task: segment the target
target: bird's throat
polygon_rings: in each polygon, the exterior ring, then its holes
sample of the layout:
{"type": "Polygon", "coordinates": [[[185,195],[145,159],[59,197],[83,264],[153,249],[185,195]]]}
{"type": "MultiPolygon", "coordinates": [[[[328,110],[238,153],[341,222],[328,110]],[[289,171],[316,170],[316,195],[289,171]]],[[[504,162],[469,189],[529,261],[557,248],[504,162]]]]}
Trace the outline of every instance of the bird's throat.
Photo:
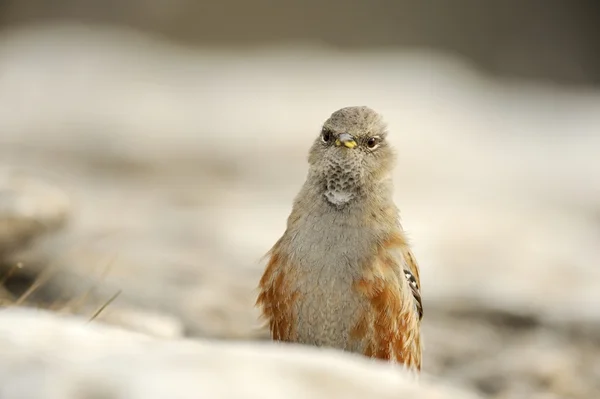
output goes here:
{"type": "Polygon", "coordinates": [[[357,196],[353,191],[335,190],[327,189],[324,195],[326,199],[330,204],[335,206],[340,207],[344,206],[353,200],[357,196]]]}

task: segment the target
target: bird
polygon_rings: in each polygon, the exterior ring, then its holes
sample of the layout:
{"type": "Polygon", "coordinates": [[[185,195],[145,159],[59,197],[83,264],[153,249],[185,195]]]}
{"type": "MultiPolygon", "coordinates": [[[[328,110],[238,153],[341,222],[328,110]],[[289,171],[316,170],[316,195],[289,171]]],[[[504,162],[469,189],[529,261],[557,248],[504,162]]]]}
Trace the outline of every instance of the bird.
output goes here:
{"type": "Polygon", "coordinates": [[[420,373],[422,360],[421,322],[423,315],[419,268],[400,221],[399,212],[393,200],[392,173],[397,155],[388,140],[388,127],[381,114],[366,106],[348,106],[333,112],[325,122],[309,150],[307,177],[295,199],[283,234],[266,255],[267,263],[258,285],[257,306],[273,341],[336,349],[390,362],[420,373]]]}

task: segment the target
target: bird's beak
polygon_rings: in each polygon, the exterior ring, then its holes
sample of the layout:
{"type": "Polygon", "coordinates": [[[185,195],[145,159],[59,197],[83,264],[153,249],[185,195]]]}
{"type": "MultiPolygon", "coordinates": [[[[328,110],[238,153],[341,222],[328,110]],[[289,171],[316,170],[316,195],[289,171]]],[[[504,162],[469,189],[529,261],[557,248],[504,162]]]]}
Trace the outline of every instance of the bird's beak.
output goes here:
{"type": "Polygon", "coordinates": [[[344,146],[351,149],[357,146],[357,144],[353,136],[347,133],[341,133],[336,140],[335,143],[336,146],[339,146],[343,144],[344,146]]]}

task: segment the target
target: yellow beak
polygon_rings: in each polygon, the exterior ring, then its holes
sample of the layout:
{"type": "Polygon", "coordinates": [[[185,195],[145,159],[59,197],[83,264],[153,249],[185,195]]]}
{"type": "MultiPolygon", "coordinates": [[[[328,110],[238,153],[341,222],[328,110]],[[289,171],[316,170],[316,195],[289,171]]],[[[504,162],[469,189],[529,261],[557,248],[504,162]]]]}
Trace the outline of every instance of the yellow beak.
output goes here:
{"type": "Polygon", "coordinates": [[[335,146],[339,146],[343,144],[346,147],[351,149],[357,146],[357,144],[352,135],[351,135],[347,133],[343,133],[338,136],[338,137],[335,142],[335,146]]]}

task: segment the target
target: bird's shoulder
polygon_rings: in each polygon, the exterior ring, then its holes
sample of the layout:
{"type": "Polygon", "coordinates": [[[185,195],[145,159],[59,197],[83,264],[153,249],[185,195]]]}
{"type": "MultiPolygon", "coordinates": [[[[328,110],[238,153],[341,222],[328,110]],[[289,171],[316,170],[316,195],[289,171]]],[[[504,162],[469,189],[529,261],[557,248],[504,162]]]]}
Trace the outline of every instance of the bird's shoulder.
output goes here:
{"type": "Polygon", "coordinates": [[[415,305],[415,309],[420,321],[423,316],[423,307],[421,293],[421,287],[419,265],[409,244],[402,230],[390,234],[388,238],[382,242],[373,260],[372,259],[364,270],[364,274],[368,280],[373,280],[373,276],[381,276],[380,286],[385,282],[390,288],[395,285],[397,290],[403,287],[409,287],[415,305]]]}

